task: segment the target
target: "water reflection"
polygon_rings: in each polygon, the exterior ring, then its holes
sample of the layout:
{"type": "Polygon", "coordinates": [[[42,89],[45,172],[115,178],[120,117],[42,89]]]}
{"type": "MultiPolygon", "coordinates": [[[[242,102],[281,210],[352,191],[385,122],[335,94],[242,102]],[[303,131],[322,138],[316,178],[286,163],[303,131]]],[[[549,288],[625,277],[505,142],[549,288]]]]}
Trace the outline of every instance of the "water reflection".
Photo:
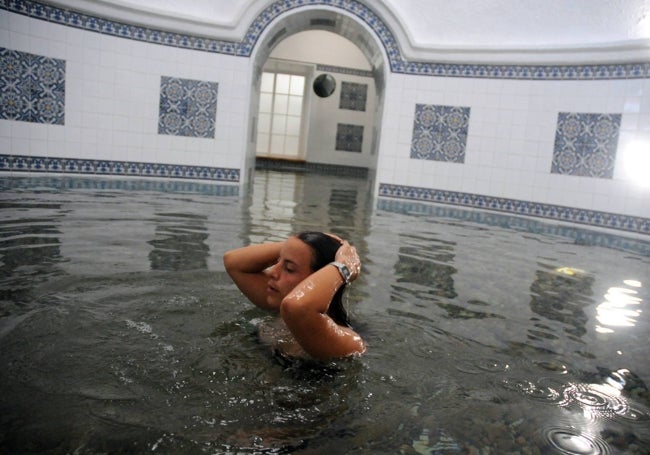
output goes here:
{"type": "Polygon", "coordinates": [[[250,219],[250,226],[244,222],[242,235],[245,243],[250,244],[284,240],[290,235],[301,231],[310,230],[336,233],[356,246],[358,252],[364,257],[367,251],[365,236],[369,228],[373,202],[371,189],[373,184],[372,179],[352,177],[342,179],[316,173],[296,173],[265,170],[256,170],[249,209],[244,211],[244,219],[250,219]]]}
{"type": "Polygon", "coordinates": [[[205,243],[208,236],[206,225],[207,217],[201,215],[181,213],[157,213],[155,218],[156,228],[156,238],[147,242],[155,248],[149,253],[149,257],[152,270],[180,270],[207,269],[207,261],[209,254],[209,246],[205,243]]]}
{"type": "Polygon", "coordinates": [[[560,337],[557,331],[547,325],[550,320],[559,322],[570,339],[577,341],[587,332],[586,324],[588,320],[585,309],[594,302],[589,296],[593,295],[592,286],[594,281],[593,277],[581,271],[567,268],[559,268],[551,271],[543,270],[537,270],[535,280],[530,287],[531,295],[530,307],[533,313],[539,315],[542,319],[535,319],[535,329],[529,330],[529,339],[556,339],[560,337]]]}
{"type": "Polygon", "coordinates": [[[455,256],[454,249],[455,243],[433,238],[428,238],[423,235],[400,235],[397,260],[394,264],[395,283],[390,286],[394,289],[391,294],[392,300],[409,302],[417,306],[425,306],[424,302],[432,302],[447,311],[448,315],[452,317],[457,317],[462,313],[462,309],[449,301],[457,296],[453,276],[458,272],[452,264],[455,256]]]}
{"type": "Polygon", "coordinates": [[[331,226],[345,226],[350,229],[354,229],[356,220],[355,213],[357,209],[357,189],[344,189],[332,188],[330,191],[329,201],[327,205],[328,208],[329,222],[331,226]]]}
{"type": "Polygon", "coordinates": [[[646,335],[648,331],[647,313],[622,319],[635,324],[634,331],[595,320],[597,304],[626,298],[625,310],[642,309],[629,298],[648,299],[647,287],[623,278],[649,275],[647,250],[578,245],[540,232],[491,224],[477,229],[474,211],[462,222],[440,216],[373,212],[366,180],[260,172],[250,204],[212,196],[76,188],[48,194],[40,190],[10,194],[16,201],[39,199],[39,206],[11,213],[12,222],[0,222],[3,286],[8,278],[38,284],[24,295],[24,301],[59,302],[18,321],[0,318],[0,384],[4,433],[0,453],[70,451],[119,453],[138,447],[139,452],[176,453],[407,453],[647,453],[650,429],[646,335]],[[249,241],[268,241],[305,228],[331,230],[353,240],[364,261],[365,272],[348,292],[355,305],[353,320],[370,344],[367,354],[335,369],[280,363],[256,337],[256,320],[268,315],[249,304],[226,275],[220,258],[225,250],[249,241]],[[590,269],[589,274],[540,265],[541,257],[553,264],[569,262],[590,269]],[[615,338],[594,333],[595,325],[618,331],[615,338]],[[577,338],[590,356],[571,348],[577,338]],[[59,266],[68,277],[51,277],[59,266]],[[45,208],[42,201],[65,201],[45,208]],[[155,268],[185,272],[153,273],[155,268]],[[537,343],[555,337],[552,346],[537,343]]]}
{"type": "Polygon", "coordinates": [[[303,175],[298,174],[274,172],[270,171],[264,172],[256,171],[250,208],[244,214],[245,218],[250,216],[250,231],[242,233],[250,245],[272,241],[279,241],[284,239],[294,232],[293,222],[297,203],[294,201],[302,199],[303,175]]]}
{"type": "Polygon", "coordinates": [[[61,204],[40,202],[41,203],[23,202],[17,203],[5,202],[0,204],[0,208],[3,212],[3,220],[0,224],[0,299],[22,302],[26,293],[37,283],[49,277],[54,270],[52,265],[62,261],[60,232],[61,204]]]}
{"type": "Polygon", "coordinates": [[[599,323],[595,329],[600,333],[613,333],[615,328],[633,327],[641,313],[640,308],[642,301],[636,288],[642,288],[642,283],[636,280],[625,280],[624,283],[628,287],[618,286],[610,287],[604,297],[604,301],[596,308],[597,314],[596,318],[599,323]]]}
{"type": "Polygon", "coordinates": [[[455,256],[454,251],[454,243],[442,241],[437,239],[428,239],[424,237],[400,235],[400,244],[397,261],[394,266],[396,281],[400,283],[408,283],[423,286],[422,292],[414,291],[418,295],[426,294],[439,297],[452,298],[457,296],[454,286],[453,276],[457,271],[451,264],[455,256]]]}
{"type": "MultiPolygon", "coordinates": [[[[647,436],[650,411],[637,400],[642,399],[647,401],[648,390],[639,377],[625,369],[615,371],[605,373],[600,377],[596,374],[593,382],[560,382],[547,377],[532,381],[509,378],[503,378],[502,385],[507,389],[521,394],[528,399],[560,408],[564,411],[560,418],[543,428],[541,432],[542,442],[548,449],[569,454],[612,454],[612,449],[625,450],[644,445],[641,439],[647,436]],[[630,432],[628,425],[636,430],[630,432]],[[611,425],[618,420],[619,425],[611,425]]],[[[647,452],[630,450],[630,454],[647,452]]]]}

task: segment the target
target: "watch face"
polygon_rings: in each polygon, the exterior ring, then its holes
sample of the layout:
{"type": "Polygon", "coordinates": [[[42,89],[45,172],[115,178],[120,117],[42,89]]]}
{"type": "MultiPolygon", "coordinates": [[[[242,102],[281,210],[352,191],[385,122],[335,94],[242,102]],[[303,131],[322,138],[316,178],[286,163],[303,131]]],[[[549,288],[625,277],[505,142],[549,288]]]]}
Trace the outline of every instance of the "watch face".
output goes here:
{"type": "Polygon", "coordinates": [[[340,264],[339,269],[346,283],[349,282],[351,275],[351,273],[347,266],[343,264],[340,264]]]}
{"type": "Polygon", "coordinates": [[[346,283],[349,283],[351,275],[351,273],[347,266],[344,264],[336,262],[331,263],[336,266],[339,271],[339,272],[346,283]]]}

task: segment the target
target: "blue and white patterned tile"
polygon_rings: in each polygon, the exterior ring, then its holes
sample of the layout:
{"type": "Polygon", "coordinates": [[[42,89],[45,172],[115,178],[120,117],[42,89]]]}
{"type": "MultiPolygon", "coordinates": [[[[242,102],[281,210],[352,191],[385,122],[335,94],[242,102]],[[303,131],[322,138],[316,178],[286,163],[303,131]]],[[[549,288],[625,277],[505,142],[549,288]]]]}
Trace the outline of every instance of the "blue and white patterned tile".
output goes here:
{"type": "Polygon", "coordinates": [[[242,41],[224,41],[170,33],[164,31],[134,26],[96,17],[31,0],[6,0],[0,4],[0,9],[55,23],[120,37],[171,46],[188,48],[244,57],[250,57],[260,37],[269,24],[288,11],[298,8],[311,8],[321,5],[342,10],[356,17],[374,32],[385,49],[391,71],[398,73],[447,77],[549,80],[577,80],[650,78],[650,62],[642,62],[625,64],[565,65],[550,66],[546,65],[469,65],[440,63],[421,61],[408,61],[402,56],[399,44],[387,25],[371,8],[355,0],[278,0],[266,8],[253,20],[242,41]]]}
{"type": "Polygon", "coordinates": [[[348,82],[342,82],[341,85],[339,107],[340,109],[344,109],[358,111],[366,111],[367,93],[368,85],[364,84],[348,82]]]}
{"type": "Polygon", "coordinates": [[[337,126],[336,141],[335,150],[342,151],[362,153],[363,135],[364,126],[360,125],[344,124],[340,123],[337,126]]]}
{"type": "Polygon", "coordinates": [[[566,112],[559,112],[558,117],[551,171],[551,173],[601,178],[612,178],[614,169],[621,119],[621,114],[570,113],[566,112]]]}
{"type": "Polygon", "coordinates": [[[0,119],[13,120],[64,125],[65,91],[65,61],[12,50],[0,48],[0,119]]]}
{"type": "Polygon", "coordinates": [[[214,82],[199,81],[161,76],[159,119],[159,134],[209,138],[215,138],[215,128],[218,92],[218,83],[214,82]]]}
{"type": "Polygon", "coordinates": [[[522,215],[555,220],[604,228],[626,231],[641,234],[650,234],[650,219],[626,215],[533,202],[475,194],[384,183],[379,183],[378,197],[402,200],[413,200],[422,202],[446,204],[477,209],[483,209],[507,213],[514,215],[522,215]]]}
{"type": "Polygon", "coordinates": [[[470,111],[470,107],[462,107],[416,104],[410,157],[416,159],[464,163],[465,153],[468,131],[470,111]]]}
{"type": "Polygon", "coordinates": [[[65,158],[11,155],[3,154],[0,157],[0,171],[11,172],[23,172],[69,174],[84,174],[151,177],[180,178],[185,179],[228,182],[235,183],[240,181],[240,170],[232,168],[221,168],[201,166],[191,166],[166,164],[101,160],[90,160],[79,158],[65,158]]]}

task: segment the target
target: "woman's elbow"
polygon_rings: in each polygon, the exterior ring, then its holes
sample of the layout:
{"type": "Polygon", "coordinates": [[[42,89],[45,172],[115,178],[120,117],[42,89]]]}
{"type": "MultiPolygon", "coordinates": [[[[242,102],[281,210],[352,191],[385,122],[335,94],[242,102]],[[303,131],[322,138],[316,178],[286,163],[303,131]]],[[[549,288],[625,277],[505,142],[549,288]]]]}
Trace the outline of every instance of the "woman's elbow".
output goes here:
{"type": "Polygon", "coordinates": [[[231,250],[226,252],[223,256],[223,263],[226,270],[229,274],[232,271],[235,266],[234,264],[235,260],[235,255],[233,254],[233,250],[231,250]]]}
{"type": "Polygon", "coordinates": [[[292,321],[301,321],[305,314],[306,307],[299,299],[292,295],[284,297],[280,304],[280,315],[283,320],[288,323],[292,321]]]}

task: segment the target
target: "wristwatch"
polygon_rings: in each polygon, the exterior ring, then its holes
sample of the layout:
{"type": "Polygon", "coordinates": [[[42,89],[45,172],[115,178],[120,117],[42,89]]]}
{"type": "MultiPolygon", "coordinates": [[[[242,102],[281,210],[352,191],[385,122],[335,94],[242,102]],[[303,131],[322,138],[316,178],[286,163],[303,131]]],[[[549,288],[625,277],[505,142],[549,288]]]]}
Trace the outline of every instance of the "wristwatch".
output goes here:
{"type": "Polygon", "coordinates": [[[349,269],[345,264],[338,262],[331,262],[330,264],[336,267],[338,270],[345,283],[348,284],[350,283],[351,273],[349,269]]]}

